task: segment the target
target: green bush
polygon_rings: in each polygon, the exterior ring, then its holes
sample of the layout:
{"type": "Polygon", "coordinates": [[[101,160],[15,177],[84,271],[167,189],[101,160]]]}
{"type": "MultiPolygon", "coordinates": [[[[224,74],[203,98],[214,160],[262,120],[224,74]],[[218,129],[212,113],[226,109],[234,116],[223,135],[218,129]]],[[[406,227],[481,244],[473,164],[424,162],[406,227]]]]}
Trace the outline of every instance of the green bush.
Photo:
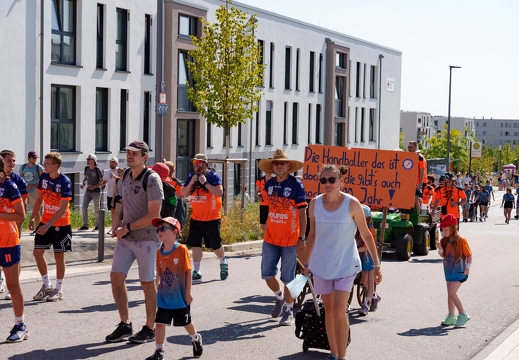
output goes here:
{"type": "MultiPolygon", "coordinates": [[[[82,212],[80,208],[75,208],[71,201],[70,210],[70,215],[71,225],[72,229],[77,229],[83,226],[82,212]]],[[[95,214],[92,209],[89,209],[88,218],[89,228],[94,228],[96,224],[95,223],[95,214]]],[[[110,228],[112,224],[112,219],[111,212],[105,208],[105,228],[110,228]]],[[[23,224],[23,231],[29,231],[28,227],[28,223],[30,218],[31,212],[26,213],[26,218],[23,224]]]]}

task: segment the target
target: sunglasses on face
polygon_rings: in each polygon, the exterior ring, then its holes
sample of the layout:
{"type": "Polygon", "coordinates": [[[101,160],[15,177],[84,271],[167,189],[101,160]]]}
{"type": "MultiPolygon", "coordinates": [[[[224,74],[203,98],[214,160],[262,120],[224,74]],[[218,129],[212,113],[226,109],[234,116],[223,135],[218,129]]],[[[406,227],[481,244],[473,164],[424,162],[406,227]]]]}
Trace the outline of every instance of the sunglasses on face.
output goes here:
{"type": "Polygon", "coordinates": [[[166,231],[168,229],[172,231],[174,230],[174,227],[173,226],[169,226],[165,225],[166,226],[161,226],[156,229],[156,231],[157,233],[166,231]]]}
{"type": "Polygon", "coordinates": [[[205,162],[201,160],[193,160],[193,164],[199,165],[205,162]]]}
{"type": "Polygon", "coordinates": [[[282,166],[286,165],[286,162],[282,161],[273,161],[273,166],[282,166]]]}
{"type": "Polygon", "coordinates": [[[335,183],[337,179],[336,177],[332,177],[326,178],[322,177],[324,178],[320,178],[320,183],[323,184],[323,185],[328,183],[329,182],[330,184],[334,184],[335,183]]]}

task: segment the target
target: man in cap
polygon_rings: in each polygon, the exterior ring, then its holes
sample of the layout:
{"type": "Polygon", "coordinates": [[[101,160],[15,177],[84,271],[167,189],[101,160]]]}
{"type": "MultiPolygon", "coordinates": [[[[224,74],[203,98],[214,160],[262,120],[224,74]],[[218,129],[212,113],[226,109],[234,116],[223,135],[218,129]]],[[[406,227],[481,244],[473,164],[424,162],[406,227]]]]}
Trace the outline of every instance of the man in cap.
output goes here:
{"type": "MultiPolygon", "coordinates": [[[[114,192],[116,185],[116,181],[118,178],[118,157],[112,157],[109,161],[109,169],[105,169],[104,172],[103,182],[107,189],[107,207],[111,212],[113,222],[115,215],[115,203],[112,207],[112,201],[114,192]]],[[[111,235],[111,230],[109,230],[107,234],[111,235]]]]}
{"type": "Polygon", "coordinates": [[[427,166],[425,157],[421,153],[419,149],[416,141],[409,141],[408,146],[408,151],[416,153],[418,156],[418,172],[416,185],[415,198],[415,207],[419,213],[422,202],[422,195],[423,189],[427,183],[427,166]]]}
{"type": "Polygon", "coordinates": [[[305,232],[306,228],[306,192],[301,181],[290,174],[299,170],[303,167],[303,162],[289,159],[284,150],[278,148],[271,159],[262,159],[258,165],[260,169],[267,174],[275,174],[275,177],[270,178],[265,185],[268,201],[268,216],[262,251],[261,273],[268,286],[275,294],[276,300],[271,316],[275,318],[279,317],[283,311],[283,305],[285,305],[285,310],[279,324],[288,326],[294,323],[293,310],[293,299],[286,285],[294,279],[297,259],[296,252],[304,251],[306,244],[305,232]],[[281,280],[285,286],[282,292],[280,284],[276,277],[278,271],[277,264],[281,259],[281,280]]]}
{"type": "Polygon", "coordinates": [[[454,174],[447,172],[445,175],[445,180],[444,185],[440,187],[435,191],[434,196],[434,203],[432,209],[436,209],[439,204],[441,207],[441,218],[445,217],[447,214],[451,214],[455,216],[459,223],[460,214],[459,210],[459,206],[463,206],[467,201],[465,193],[463,189],[454,186],[454,174]]]}
{"type": "MultiPolygon", "coordinates": [[[[36,163],[38,157],[39,157],[36,151],[29,151],[27,158],[28,162],[22,165],[20,171],[20,176],[25,180],[27,188],[28,196],[28,206],[26,210],[31,211],[34,205],[34,203],[37,197],[37,192],[36,188],[40,177],[44,170],[42,166],[36,163]]],[[[38,225],[41,217],[39,211],[35,217],[35,221],[38,225]]],[[[35,231],[30,234],[35,236],[35,231]]]]}
{"type": "Polygon", "coordinates": [[[110,277],[113,295],[120,318],[120,322],[115,330],[104,339],[109,342],[119,342],[125,339],[135,343],[144,343],[155,340],[154,323],[157,303],[156,301],[157,291],[155,279],[156,252],[160,244],[156,231],[152,223],[152,219],[160,216],[160,212],[163,196],[162,182],[158,174],[147,168],[146,163],[148,158],[149,148],[145,141],[135,140],[126,147],[126,159],[128,167],[122,178],[123,214],[121,219],[117,211],[112,237],[116,237],[117,241],[113,253],[113,259],[110,277]],[[139,332],[132,336],[133,329],[129,314],[128,295],[125,281],[132,264],[137,259],[140,283],[144,293],[146,316],[146,323],[139,332]]]}
{"type": "Polygon", "coordinates": [[[93,200],[96,220],[96,224],[93,231],[97,231],[98,229],[101,190],[104,185],[104,178],[102,172],[97,165],[97,157],[93,154],[87,155],[87,165],[84,169],[84,178],[79,189],[83,189],[86,183],[87,187],[83,199],[82,207],[83,225],[79,230],[89,230],[88,221],[88,208],[91,201],[93,200]]]}
{"type": "Polygon", "coordinates": [[[202,257],[202,242],[204,242],[206,247],[213,249],[220,262],[220,279],[223,280],[227,279],[229,273],[228,264],[220,235],[220,231],[222,199],[223,191],[221,179],[219,175],[214,169],[210,169],[208,165],[208,157],[204,154],[196,154],[192,161],[194,172],[189,174],[181,191],[181,195],[185,198],[190,197],[192,209],[190,223],[189,236],[186,244],[192,247],[193,265],[193,269],[192,279],[193,283],[198,283],[202,281],[202,275],[200,269],[202,257]]]}

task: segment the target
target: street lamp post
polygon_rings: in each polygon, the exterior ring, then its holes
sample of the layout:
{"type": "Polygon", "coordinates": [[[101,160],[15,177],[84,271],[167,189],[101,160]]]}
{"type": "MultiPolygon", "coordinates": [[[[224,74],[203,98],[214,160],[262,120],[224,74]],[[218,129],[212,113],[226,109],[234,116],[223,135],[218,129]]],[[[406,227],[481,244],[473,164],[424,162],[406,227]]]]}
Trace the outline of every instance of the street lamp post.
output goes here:
{"type": "Polygon", "coordinates": [[[462,68],[458,66],[449,66],[450,75],[449,76],[449,93],[448,110],[447,131],[447,144],[446,155],[447,171],[450,171],[450,120],[451,114],[450,116],[451,102],[451,90],[452,70],[454,68],[462,68]]]}
{"type": "Polygon", "coordinates": [[[377,147],[380,151],[380,142],[381,122],[381,94],[382,74],[382,60],[384,57],[384,55],[380,54],[379,55],[380,66],[379,69],[379,97],[378,102],[379,100],[378,113],[378,136],[377,147]]]}

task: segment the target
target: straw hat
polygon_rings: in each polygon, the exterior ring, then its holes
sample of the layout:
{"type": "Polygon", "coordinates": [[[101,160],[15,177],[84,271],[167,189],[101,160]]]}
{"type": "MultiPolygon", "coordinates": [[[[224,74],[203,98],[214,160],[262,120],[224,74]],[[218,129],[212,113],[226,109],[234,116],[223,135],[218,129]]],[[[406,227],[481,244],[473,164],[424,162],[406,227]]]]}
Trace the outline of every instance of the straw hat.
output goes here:
{"type": "Polygon", "coordinates": [[[303,162],[296,160],[290,160],[286,153],[283,149],[276,149],[271,159],[261,159],[258,165],[259,169],[265,172],[270,174],[275,173],[273,167],[273,161],[285,161],[290,163],[290,167],[289,172],[295,172],[303,168],[303,162]]]}

